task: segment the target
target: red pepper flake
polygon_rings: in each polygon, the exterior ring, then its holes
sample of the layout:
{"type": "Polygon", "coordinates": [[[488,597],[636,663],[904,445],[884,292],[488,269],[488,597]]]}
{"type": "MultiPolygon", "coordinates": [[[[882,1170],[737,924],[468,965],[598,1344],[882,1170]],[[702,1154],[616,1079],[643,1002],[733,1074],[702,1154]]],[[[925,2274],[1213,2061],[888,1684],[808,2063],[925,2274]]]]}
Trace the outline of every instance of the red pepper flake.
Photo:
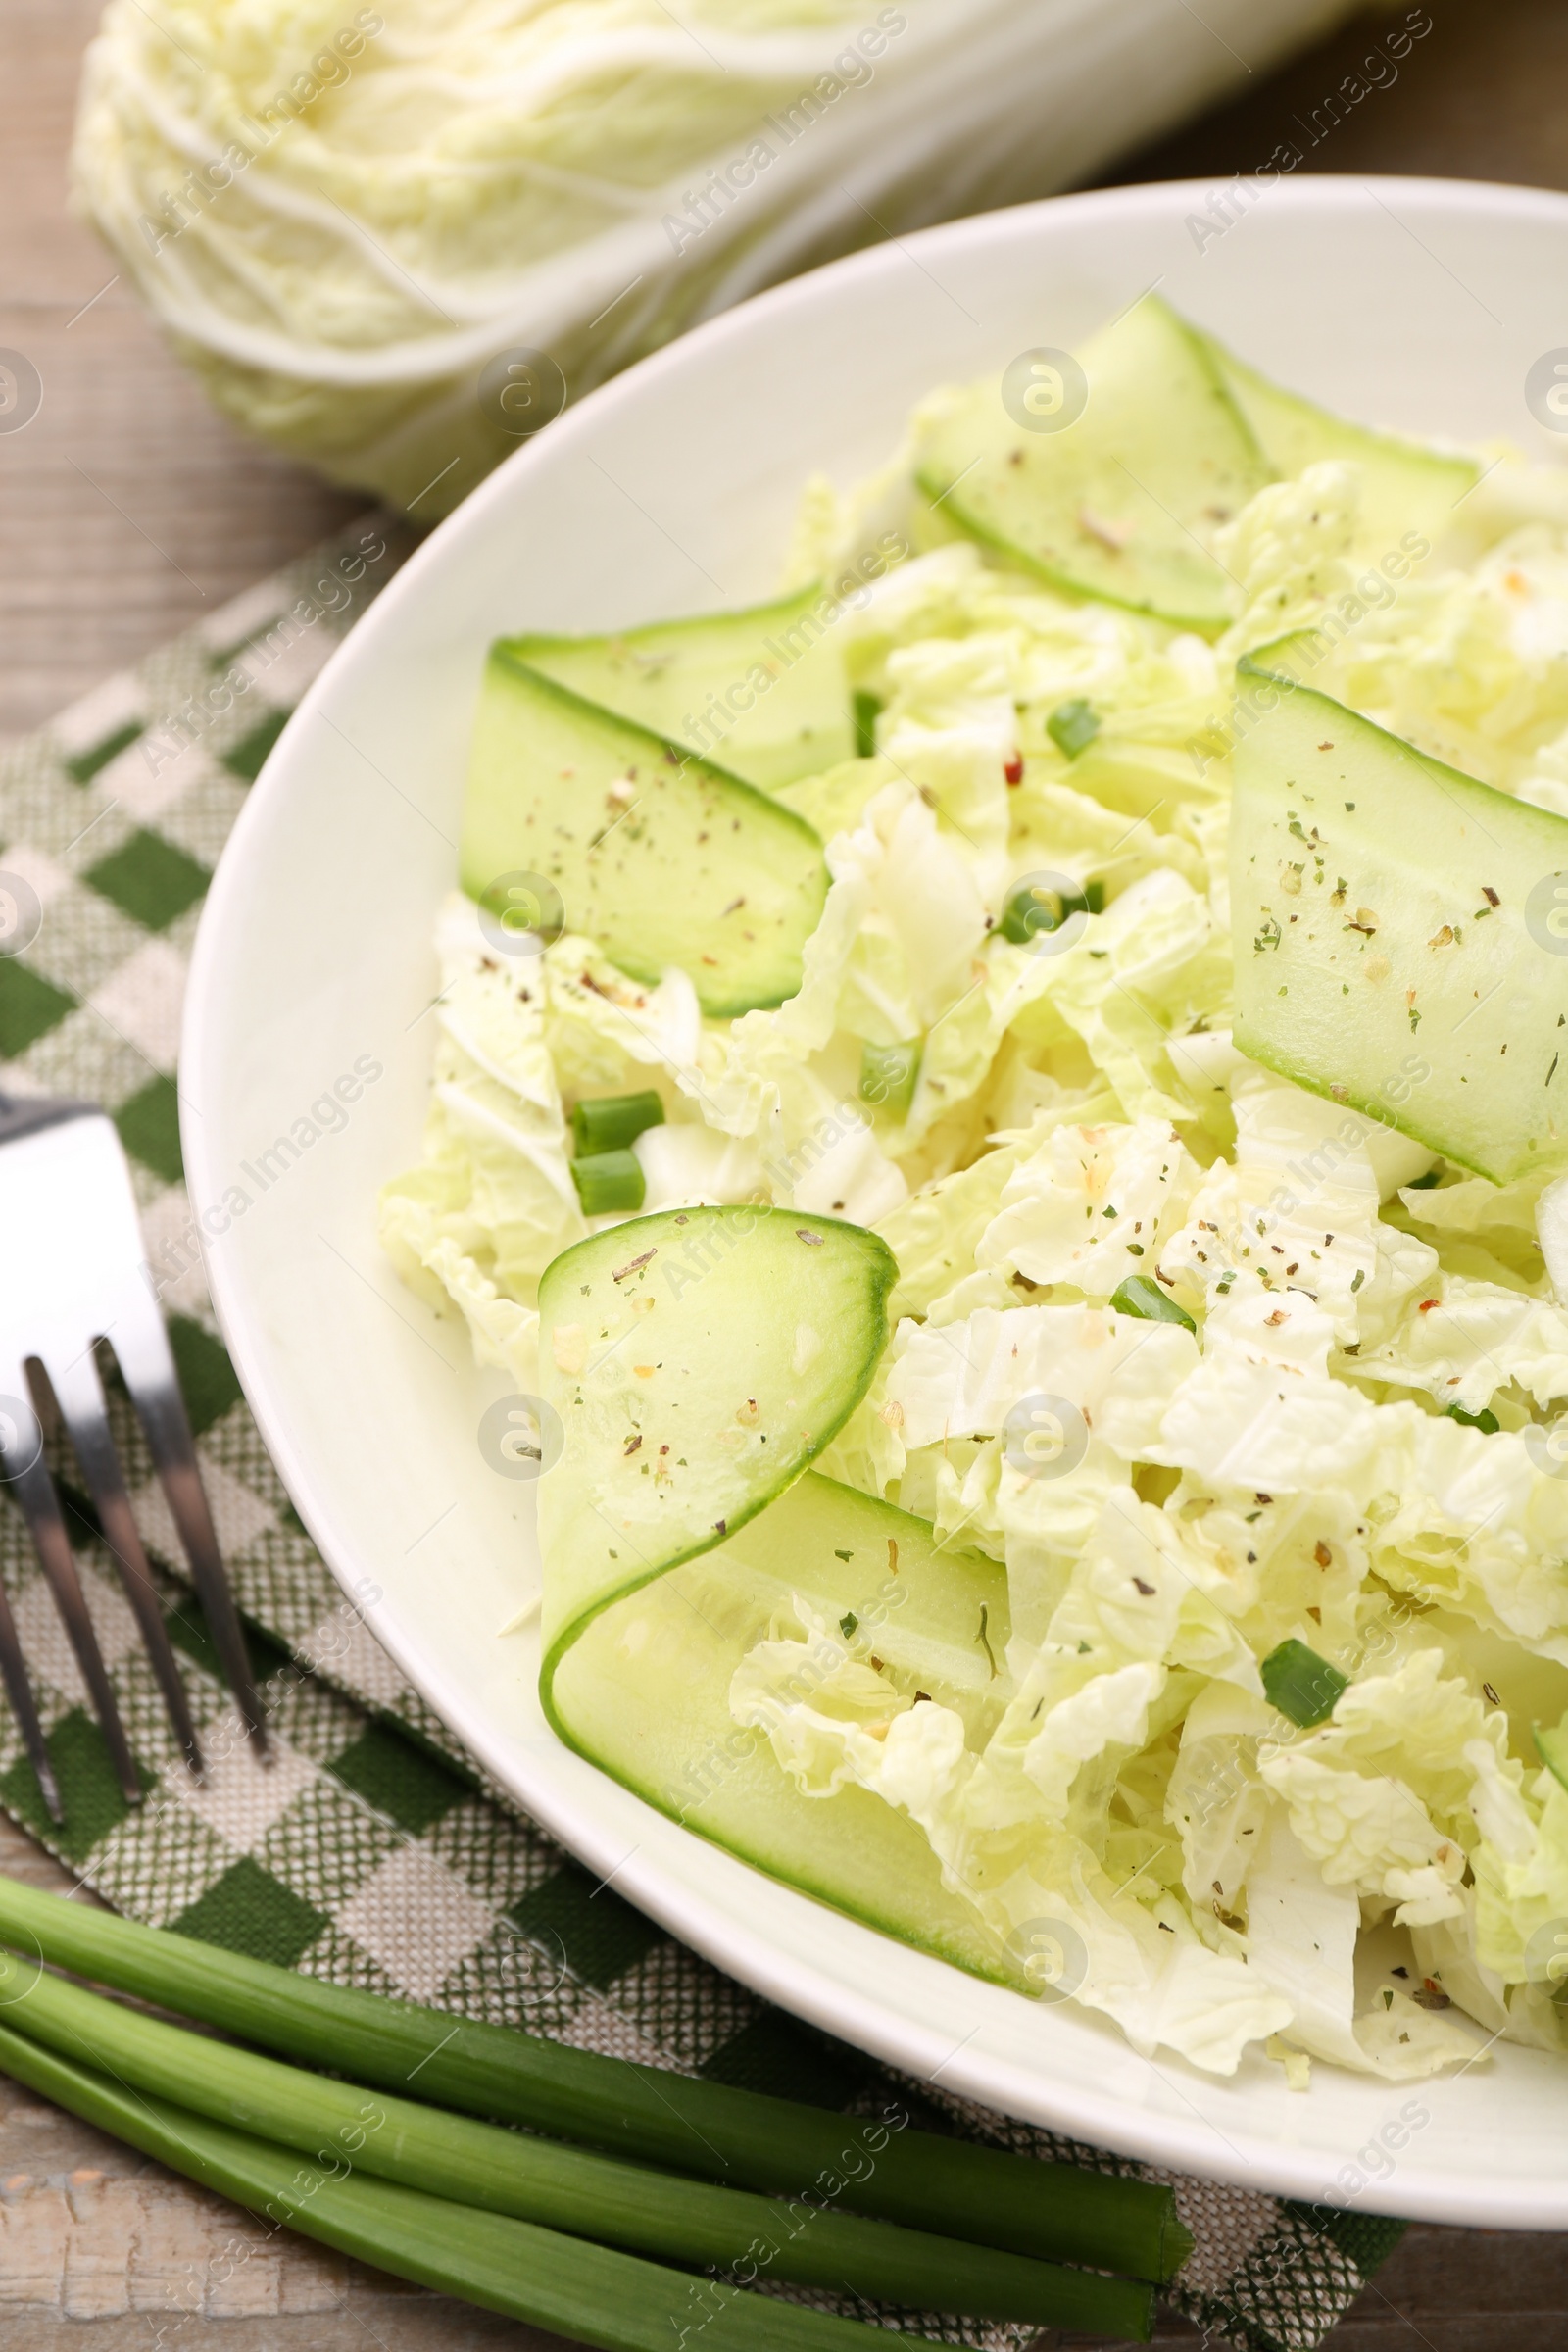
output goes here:
{"type": "Polygon", "coordinates": [[[624,1457],[629,1457],[642,1447],[643,1440],[641,1433],[629,1437],[623,1448],[624,1457]]]}
{"type": "Polygon", "coordinates": [[[1436,1298],[1431,1298],[1420,1301],[1418,1311],[1424,1315],[1440,1305],[1442,1301],[1436,1298]]]}
{"type": "Polygon", "coordinates": [[[1024,761],[1021,754],[1015,752],[1004,762],[1004,772],[1006,784],[1010,787],[1016,787],[1022,783],[1024,772],[1024,761]]]}
{"type": "Polygon", "coordinates": [[[1491,886],[1483,886],[1482,895],[1494,909],[1500,903],[1498,895],[1491,886]]]}

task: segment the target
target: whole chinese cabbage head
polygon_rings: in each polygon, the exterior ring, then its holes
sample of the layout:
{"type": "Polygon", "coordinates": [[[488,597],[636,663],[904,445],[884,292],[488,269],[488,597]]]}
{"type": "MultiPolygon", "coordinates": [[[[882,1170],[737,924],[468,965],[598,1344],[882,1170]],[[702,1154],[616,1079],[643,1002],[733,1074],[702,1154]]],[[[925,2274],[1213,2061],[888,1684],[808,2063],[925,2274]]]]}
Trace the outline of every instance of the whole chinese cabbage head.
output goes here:
{"type": "MultiPolygon", "coordinates": [[[[825,177],[844,175],[877,83],[907,80],[899,53],[928,48],[930,24],[974,17],[972,0],[910,0],[910,13],[850,0],[723,0],[686,23],[657,0],[167,0],[158,11],[111,0],[85,70],[74,163],[77,198],[220,405],[239,422],[334,473],[410,503],[440,473],[416,510],[423,519],[451,505],[524,432],[582,390],[754,281],[789,266],[823,224],[793,218],[825,177]]],[[[877,233],[864,213],[844,243],[877,233]]]]}
{"type": "MultiPolygon", "coordinates": [[[[565,400],[752,289],[885,233],[1071,182],[1116,147],[1175,118],[1230,76],[1225,53],[1177,0],[1146,0],[1139,11],[1140,75],[1107,77],[1091,12],[1046,0],[110,0],[85,69],[73,165],[77,202],[216,400],[235,420],[339,479],[376,489],[431,520],[565,400]]],[[[1343,11],[1347,0],[1284,0],[1264,46],[1277,52],[1343,11]]]]}

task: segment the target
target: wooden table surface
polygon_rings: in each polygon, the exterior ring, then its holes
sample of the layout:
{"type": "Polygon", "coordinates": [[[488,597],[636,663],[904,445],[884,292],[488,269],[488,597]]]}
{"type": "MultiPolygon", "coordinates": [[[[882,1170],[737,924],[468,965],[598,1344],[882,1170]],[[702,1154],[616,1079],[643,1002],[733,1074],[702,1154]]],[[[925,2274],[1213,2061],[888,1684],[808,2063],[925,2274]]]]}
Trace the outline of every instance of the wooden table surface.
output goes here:
{"type": "MultiPolygon", "coordinates": [[[[25,434],[0,438],[0,742],[35,726],[109,670],[138,657],[347,519],[360,506],[234,435],[169,356],[92,237],[67,213],[64,171],[79,59],[98,13],[93,0],[4,0],[0,10],[0,346],[25,350],[45,380],[44,408],[25,434]]],[[[556,2340],[393,2282],[289,2236],[267,2245],[235,2213],[0,2080],[0,2352],[195,2352],[217,2344],[250,2352],[460,2352],[489,2344],[545,2352],[556,2340]]],[[[1568,11],[1559,0],[1504,0],[1464,12],[1431,0],[1434,27],[1390,89],[1374,94],[1314,152],[1305,168],[1360,172],[1429,172],[1568,187],[1568,11]]],[[[1416,2228],[1329,2342],[1339,2352],[1568,2352],[1568,2243],[1555,2237],[1416,2228]]],[[[1351,28],[1105,176],[1117,179],[1229,175],[1264,161],[1355,64],[1366,36],[1351,28]]],[[[0,1867],[54,1886],[65,1876],[22,1834],[0,1820],[0,1867]]],[[[1160,2345],[1197,2345],[1197,2330],[1170,2323],[1160,2345]]]]}

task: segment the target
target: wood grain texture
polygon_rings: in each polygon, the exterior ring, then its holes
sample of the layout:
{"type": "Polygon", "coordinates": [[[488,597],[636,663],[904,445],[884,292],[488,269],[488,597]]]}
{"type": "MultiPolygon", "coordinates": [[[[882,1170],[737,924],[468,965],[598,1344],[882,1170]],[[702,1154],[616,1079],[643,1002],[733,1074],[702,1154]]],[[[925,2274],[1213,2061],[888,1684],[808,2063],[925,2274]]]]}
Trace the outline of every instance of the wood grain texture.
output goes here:
{"type": "Polygon", "coordinates": [[[1568,13],[1559,0],[1495,0],[1484,7],[1436,0],[1410,14],[1429,18],[1433,29],[1413,45],[1391,84],[1370,89],[1329,129],[1325,104],[1406,12],[1402,5],[1378,8],[1195,122],[1131,157],[1106,177],[1115,182],[1193,177],[1218,180],[1264,166],[1283,142],[1297,147],[1308,172],[1450,176],[1568,188],[1568,13]]]}
{"type": "Polygon", "coordinates": [[[96,237],[68,215],[65,169],[81,53],[97,22],[96,0],[5,0],[0,12],[0,346],[24,353],[42,377],[42,407],[25,430],[0,435],[0,742],[35,726],[108,671],[134,660],[312,544],[368,503],[325,486],[242,439],[213,412],[116,274],[96,237]]]}
{"type": "MultiPolygon", "coordinates": [[[[77,68],[97,14],[95,0],[5,0],[0,9],[0,346],[24,351],[43,377],[44,405],[26,432],[0,436],[0,741],[34,726],[112,668],[135,659],[347,519],[358,505],[241,439],[209,410],[65,204],[65,166],[77,68]]],[[[454,2352],[500,2344],[545,2352],[559,2340],[394,2282],[288,2235],[267,2240],[231,2209],[0,2080],[0,2352],[194,2352],[218,2344],[258,2352],[454,2352]]],[[[1354,25],[1183,131],[1124,163],[1115,178],[1226,177],[1265,162],[1282,140],[1304,147],[1306,170],[1445,173],[1568,186],[1568,12],[1559,0],[1501,0],[1466,11],[1433,0],[1434,26],[1388,89],[1373,92],[1328,136],[1306,143],[1313,115],[1376,38],[1376,24],[1354,25]]],[[[1340,2352],[1568,2352],[1568,2244],[1563,2238],[1417,2228],[1329,2342],[1340,2352]]],[[[70,1882],[23,1834],[0,1819],[0,1867],[58,1887],[70,1882]]],[[[1198,2330],[1171,2323],[1157,2337],[1163,2352],[1199,2345],[1198,2330]]]]}

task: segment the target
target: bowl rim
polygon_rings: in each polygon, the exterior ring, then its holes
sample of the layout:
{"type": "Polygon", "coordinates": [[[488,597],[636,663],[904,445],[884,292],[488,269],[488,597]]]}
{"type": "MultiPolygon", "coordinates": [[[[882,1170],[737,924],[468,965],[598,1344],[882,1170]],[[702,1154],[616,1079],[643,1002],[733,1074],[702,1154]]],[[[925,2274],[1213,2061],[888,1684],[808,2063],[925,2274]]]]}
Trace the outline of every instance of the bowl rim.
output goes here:
{"type": "MultiPolygon", "coordinates": [[[[507,459],[416,548],[313,679],[251,788],[216,867],[192,951],[180,1040],[180,1069],[200,1072],[220,1050],[212,981],[246,886],[247,849],[267,820],[306,723],[358,652],[362,632],[423,595],[425,576],[513,495],[514,485],[648,386],[813,305],[824,282],[838,286],[896,268],[901,253],[949,258],[971,242],[1022,237],[1042,214],[1072,220],[1146,213],[1153,220],[1208,198],[1217,182],[1190,178],[1096,188],[945,221],[894,241],[874,244],[745,299],[597,387],[507,459]]],[[[788,2011],[909,2074],[944,2075],[944,2088],[1005,2114],[1020,2112],[1015,2077],[985,2053],[946,2051],[916,2019],[890,2014],[863,1985],[849,1988],[776,1950],[743,1914],[654,1862],[619,1856],[610,1828],[588,1831],[564,1800],[508,1794],[566,1848],[615,1878],[617,1890],[723,1971],[788,2011]]],[[[1124,2097],[1075,2085],[1054,2110],[1044,2077],[1034,2120],[1152,2164],[1283,2196],[1322,2200],[1325,2158],[1309,2147],[1245,2131],[1222,2140],[1207,2118],[1133,2104],[1124,2097]]],[[[364,1566],[316,1484],[307,1449],[250,1330],[250,1303],[225,1252],[210,1249],[202,1211],[221,1199],[222,1173],[212,1142],[182,1092],[181,1123],[186,1181],[215,1312],[267,1450],[324,1561],[346,1591],[364,1566]]],[[[1359,2210],[1471,2226],[1568,2229],[1568,2180],[1524,2191],[1518,2181],[1401,2166],[1396,2189],[1373,2180],[1351,2198],[1359,2210]]],[[[1431,175],[1377,175],[1377,189],[1423,209],[1463,210],[1488,220],[1549,220],[1568,237],[1568,192],[1431,175]]],[[[1320,173],[1291,180],[1283,201],[1328,220],[1366,200],[1361,175],[1320,173]]],[[[380,1602],[356,1604],[394,1661],[448,1721],[461,1708],[432,1694],[432,1675],[380,1602]]],[[[459,1737],[506,1784],[481,1731],[466,1723],[459,1737]]],[[[755,1868],[698,1839],[749,1877],[755,1868]]]]}

